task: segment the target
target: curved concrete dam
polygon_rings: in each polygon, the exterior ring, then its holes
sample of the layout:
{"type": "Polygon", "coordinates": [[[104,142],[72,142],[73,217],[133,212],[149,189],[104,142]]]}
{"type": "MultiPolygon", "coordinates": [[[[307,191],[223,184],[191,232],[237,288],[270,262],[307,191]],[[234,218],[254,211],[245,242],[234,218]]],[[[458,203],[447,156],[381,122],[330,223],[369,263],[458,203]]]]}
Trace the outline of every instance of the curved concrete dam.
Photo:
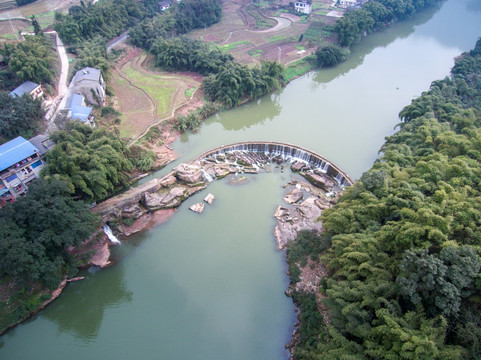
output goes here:
{"type": "Polygon", "coordinates": [[[326,173],[336,179],[341,186],[349,186],[354,183],[347,173],[324,157],[314,152],[296,145],[286,143],[265,141],[249,141],[247,142],[242,142],[221,146],[208,151],[198,157],[193,161],[198,161],[220,154],[232,152],[261,153],[270,156],[280,156],[285,160],[304,162],[314,169],[318,169],[326,173]]]}

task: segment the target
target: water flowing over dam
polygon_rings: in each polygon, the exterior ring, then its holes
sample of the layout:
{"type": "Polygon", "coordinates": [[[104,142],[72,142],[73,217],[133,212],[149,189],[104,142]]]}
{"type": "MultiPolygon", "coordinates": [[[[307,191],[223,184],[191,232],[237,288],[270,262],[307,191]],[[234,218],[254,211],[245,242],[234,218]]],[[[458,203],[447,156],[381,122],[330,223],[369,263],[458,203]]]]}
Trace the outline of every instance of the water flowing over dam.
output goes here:
{"type": "Polygon", "coordinates": [[[197,161],[211,157],[219,154],[223,154],[232,152],[261,153],[271,157],[280,157],[284,160],[293,162],[295,161],[304,162],[312,168],[319,170],[333,177],[342,186],[349,186],[353,184],[353,180],[344,171],[324,157],[312,151],[306,149],[299,146],[286,143],[262,141],[248,141],[225,145],[215,148],[204,153],[194,160],[197,161]]]}

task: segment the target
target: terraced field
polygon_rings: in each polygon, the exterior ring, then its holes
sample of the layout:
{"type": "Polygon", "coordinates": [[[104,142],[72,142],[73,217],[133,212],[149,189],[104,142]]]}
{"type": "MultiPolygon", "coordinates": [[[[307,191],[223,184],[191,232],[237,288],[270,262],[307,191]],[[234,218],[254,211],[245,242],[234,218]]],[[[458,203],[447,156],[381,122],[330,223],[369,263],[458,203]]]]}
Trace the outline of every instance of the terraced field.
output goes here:
{"type": "Polygon", "coordinates": [[[172,118],[176,109],[189,102],[200,85],[200,79],[183,74],[164,73],[155,71],[149,68],[149,59],[145,53],[138,51],[130,55],[130,58],[115,69],[110,83],[118,102],[119,110],[122,114],[119,130],[121,137],[128,138],[132,140],[147,132],[149,128],[166,120],[172,118]]]}

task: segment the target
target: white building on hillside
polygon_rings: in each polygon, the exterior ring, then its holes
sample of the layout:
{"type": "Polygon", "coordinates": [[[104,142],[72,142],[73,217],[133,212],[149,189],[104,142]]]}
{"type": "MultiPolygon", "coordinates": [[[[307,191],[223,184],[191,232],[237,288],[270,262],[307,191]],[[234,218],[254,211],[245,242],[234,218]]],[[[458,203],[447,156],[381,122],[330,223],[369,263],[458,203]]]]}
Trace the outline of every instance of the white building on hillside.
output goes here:
{"type": "Polygon", "coordinates": [[[305,0],[295,1],[295,10],[298,12],[306,14],[310,14],[312,10],[312,8],[311,3],[305,0]]]}

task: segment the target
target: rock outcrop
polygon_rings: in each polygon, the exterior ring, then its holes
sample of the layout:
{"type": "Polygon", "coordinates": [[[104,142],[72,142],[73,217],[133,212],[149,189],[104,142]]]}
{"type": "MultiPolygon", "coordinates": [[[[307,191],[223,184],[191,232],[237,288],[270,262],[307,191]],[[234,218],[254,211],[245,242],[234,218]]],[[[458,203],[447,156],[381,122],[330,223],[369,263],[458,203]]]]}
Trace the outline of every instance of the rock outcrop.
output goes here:
{"type": "Polygon", "coordinates": [[[138,203],[134,203],[126,206],[122,209],[122,217],[127,218],[131,218],[136,219],[143,215],[145,212],[145,210],[141,208],[139,204],[138,203]]]}
{"type": "Polygon", "coordinates": [[[291,205],[291,207],[285,207],[279,206],[273,216],[277,219],[277,224],[274,230],[278,250],[285,249],[289,243],[297,237],[297,233],[301,230],[309,230],[322,231],[322,223],[318,220],[323,210],[331,206],[336,201],[326,196],[326,191],[312,185],[294,180],[288,183],[287,187],[293,187],[284,198],[285,202],[291,205]],[[296,204],[305,194],[309,196],[299,204],[296,204]]]}
{"type": "Polygon", "coordinates": [[[205,205],[204,203],[196,203],[192,205],[188,208],[192,211],[200,214],[204,211],[205,205]]]}
{"type": "Polygon", "coordinates": [[[287,194],[284,198],[284,201],[290,204],[292,204],[296,203],[302,199],[303,198],[303,194],[302,190],[298,189],[299,188],[295,188],[287,194]]]}
{"type": "Polygon", "coordinates": [[[178,180],[186,184],[198,184],[204,182],[202,167],[199,165],[186,163],[182,163],[175,167],[174,170],[175,175],[178,180]]]}
{"type": "Polygon", "coordinates": [[[161,189],[160,191],[153,193],[145,193],[142,198],[142,203],[149,211],[153,211],[161,209],[171,208],[179,206],[184,200],[199,191],[205,189],[205,184],[200,186],[191,187],[184,185],[179,184],[169,189],[161,189]]]}
{"type": "Polygon", "coordinates": [[[326,191],[331,191],[335,184],[334,181],[329,178],[328,175],[321,173],[301,172],[301,175],[305,177],[311,184],[326,191]]]}
{"type": "Polygon", "coordinates": [[[204,201],[210,205],[212,205],[215,199],[215,196],[213,194],[209,193],[204,199],[204,201]]]}

